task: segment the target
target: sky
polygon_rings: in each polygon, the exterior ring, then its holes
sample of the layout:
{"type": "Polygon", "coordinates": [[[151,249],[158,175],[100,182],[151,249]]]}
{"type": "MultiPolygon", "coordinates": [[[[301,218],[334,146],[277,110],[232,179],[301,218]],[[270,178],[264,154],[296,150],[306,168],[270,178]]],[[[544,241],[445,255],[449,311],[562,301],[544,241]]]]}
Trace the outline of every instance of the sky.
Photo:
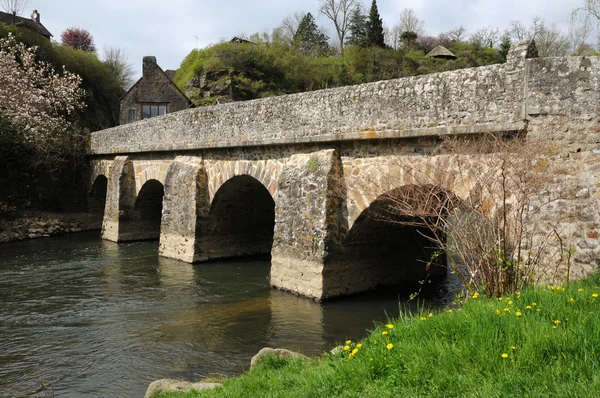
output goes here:
{"type": "MultiPolygon", "coordinates": [[[[196,47],[200,48],[243,34],[250,35],[257,32],[271,31],[286,17],[297,11],[311,12],[314,16],[318,16],[319,0],[104,0],[97,1],[81,0],[29,0],[22,16],[30,16],[33,9],[37,9],[41,15],[41,21],[54,36],[54,40],[60,41],[60,35],[66,28],[79,27],[88,30],[93,36],[100,55],[104,47],[118,47],[128,58],[128,62],[133,66],[137,79],[141,74],[142,56],[154,55],[163,69],[177,69],[187,54],[196,47]]],[[[555,23],[567,32],[572,11],[584,4],[582,0],[378,0],[377,5],[384,24],[391,27],[396,24],[400,13],[404,8],[413,8],[420,19],[425,20],[427,34],[433,36],[462,25],[470,33],[482,27],[493,26],[504,30],[512,20],[519,20],[528,24],[534,16],[539,16],[549,23],[555,23]]],[[[322,16],[316,21],[328,31],[329,36],[335,36],[335,32],[330,22],[322,16]]],[[[371,0],[361,0],[366,9],[370,8],[371,0]]]]}

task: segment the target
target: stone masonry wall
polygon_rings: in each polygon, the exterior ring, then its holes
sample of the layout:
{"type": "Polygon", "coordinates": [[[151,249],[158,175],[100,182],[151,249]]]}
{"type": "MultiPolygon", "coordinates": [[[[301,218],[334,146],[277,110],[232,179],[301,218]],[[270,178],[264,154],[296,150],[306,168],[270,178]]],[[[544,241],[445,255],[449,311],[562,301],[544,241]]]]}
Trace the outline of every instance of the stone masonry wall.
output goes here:
{"type": "Polygon", "coordinates": [[[522,120],[515,119],[514,106],[521,103],[522,92],[505,86],[506,76],[504,64],[488,66],[319,91],[187,110],[168,115],[93,133],[91,137],[90,154],[127,153],[277,144],[291,144],[328,141],[440,135],[444,134],[519,130],[523,127],[522,120]]]}

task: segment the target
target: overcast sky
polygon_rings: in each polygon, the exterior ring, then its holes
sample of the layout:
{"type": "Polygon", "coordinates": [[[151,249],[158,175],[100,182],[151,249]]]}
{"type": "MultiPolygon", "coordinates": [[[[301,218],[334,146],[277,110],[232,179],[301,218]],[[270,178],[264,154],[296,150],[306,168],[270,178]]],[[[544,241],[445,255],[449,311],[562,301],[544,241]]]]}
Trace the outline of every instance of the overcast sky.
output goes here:
{"type": "MultiPolygon", "coordinates": [[[[91,31],[101,55],[103,46],[118,47],[127,55],[136,72],[136,79],[141,73],[141,58],[146,55],[154,55],[163,69],[177,69],[182,60],[197,44],[199,48],[244,33],[248,35],[257,32],[270,31],[280,23],[283,18],[299,10],[317,15],[319,0],[105,0],[96,1],[82,0],[29,0],[24,16],[29,16],[34,8],[41,13],[41,22],[54,34],[54,40],[60,41],[60,33],[70,27],[80,27],[91,31]]],[[[400,11],[405,8],[413,8],[419,17],[426,22],[426,30],[429,35],[435,35],[462,25],[470,32],[485,26],[493,26],[505,29],[512,20],[520,20],[527,24],[536,15],[551,23],[555,23],[567,31],[572,10],[582,5],[582,0],[377,0],[378,8],[385,25],[392,26],[396,24],[400,11]]],[[[317,21],[327,29],[330,36],[335,36],[333,28],[322,16],[317,21]]],[[[362,0],[365,8],[369,8],[372,0],[362,0]]]]}

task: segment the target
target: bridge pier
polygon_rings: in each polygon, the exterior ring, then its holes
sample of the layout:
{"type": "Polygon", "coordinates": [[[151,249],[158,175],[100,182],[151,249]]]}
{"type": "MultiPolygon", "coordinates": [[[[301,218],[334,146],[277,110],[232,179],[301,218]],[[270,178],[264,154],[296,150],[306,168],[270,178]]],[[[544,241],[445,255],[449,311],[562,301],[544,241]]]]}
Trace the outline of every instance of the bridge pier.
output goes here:
{"type": "Polygon", "coordinates": [[[128,228],[127,224],[131,218],[134,210],[136,193],[135,192],[135,179],[132,161],[128,156],[117,156],[114,161],[110,171],[110,177],[108,178],[106,202],[102,228],[102,238],[114,242],[119,242],[131,240],[132,228],[128,228]]]}
{"type": "Polygon", "coordinates": [[[344,226],[343,201],[344,193],[340,186],[343,174],[339,154],[334,150],[325,150],[317,152],[292,156],[283,170],[279,180],[275,221],[274,242],[272,251],[271,282],[272,286],[317,299],[327,298],[330,294],[324,288],[324,280],[323,275],[327,259],[340,243],[340,236],[348,228],[344,226]]]}
{"type": "Polygon", "coordinates": [[[207,183],[207,178],[202,159],[198,157],[177,157],[168,170],[165,185],[165,192],[160,236],[159,255],[191,263],[201,261],[201,249],[197,243],[197,235],[199,231],[199,220],[207,215],[210,207],[207,183]]]}

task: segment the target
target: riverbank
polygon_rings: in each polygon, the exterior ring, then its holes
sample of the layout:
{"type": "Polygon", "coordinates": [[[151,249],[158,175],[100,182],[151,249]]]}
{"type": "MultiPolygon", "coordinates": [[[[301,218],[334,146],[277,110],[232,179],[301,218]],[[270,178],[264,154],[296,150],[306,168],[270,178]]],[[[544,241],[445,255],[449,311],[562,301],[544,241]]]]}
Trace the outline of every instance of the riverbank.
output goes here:
{"type": "Polygon", "coordinates": [[[0,220],[0,243],[4,243],[29,239],[36,239],[83,231],[100,229],[102,221],[100,217],[87,213],[57,213],[29,211],[21,214],[13,220],[0,220]]]}
{"type": "Polygon", "coordinates": [[[510,397],[515,396],[596,397],[600,388],[600,277],[596,276],[565,286],[547,286],[492,300],[483,300],[476,295],[463,305],[437,313],[425,312],[414,315],[408,314],[375,329],[368,338],[358,342],[348,341],[334,354],[326,354],[319,358],[300,359],[270,358],[242,377],[223,380],[223,387],[210,391],[160,395],[164,398],[267,396],[272,397],[331,397],[386,396],[426,397],[453,396],[510,397]]]}

